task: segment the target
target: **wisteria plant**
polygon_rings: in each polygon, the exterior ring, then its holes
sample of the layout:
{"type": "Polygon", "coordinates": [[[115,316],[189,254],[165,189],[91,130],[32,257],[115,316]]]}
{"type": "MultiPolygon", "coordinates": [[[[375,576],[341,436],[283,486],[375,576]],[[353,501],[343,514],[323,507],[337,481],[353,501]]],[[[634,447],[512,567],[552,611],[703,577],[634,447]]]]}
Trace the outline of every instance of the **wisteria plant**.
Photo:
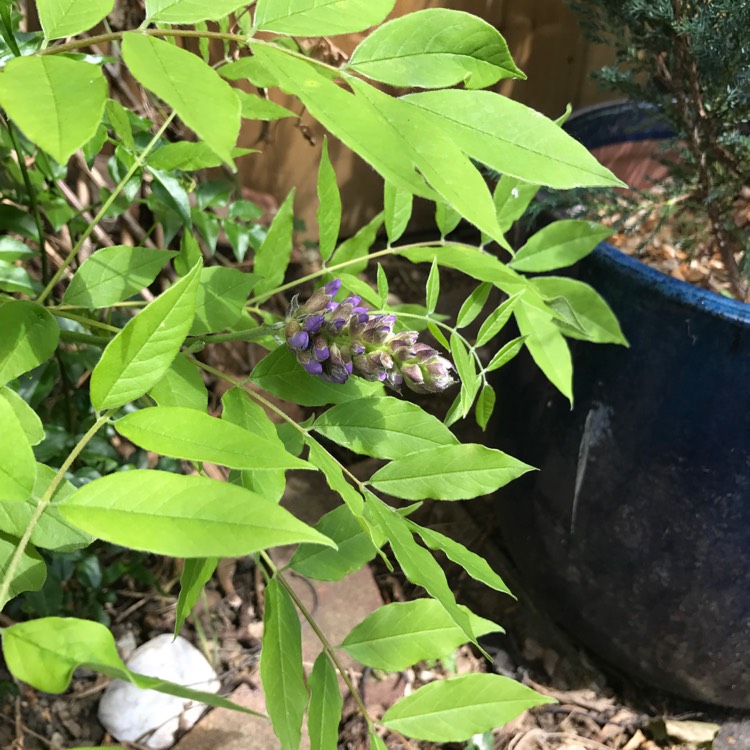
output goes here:
{"type": "MultiPolygon", "coordinates": [[[[487,377],[525,347],[555,385],[572,400],[572,367],[565,337],[624,344],[617,322],[593,288],[567,278],[525,276],[566,266],[589,253],[608,231],[586,221],[562,221],[541,230],[515,252],[503,236],[541,187],[615,186],[617,180],[551,120],[488,89],[505,77],[523,77],[498,30],[457,9],[429,9],[388,20],[395,0],[146,0],[142,17],[113,14],[113,0],[36,0],[40,32],[20,8],[0,2],[0,160],[0,291],[0,607],[44,584],[48,554],[85,548],[95,539],[184,560],[175,631],[179,631],[221,558],[253,555],[266,574],[261,674],[270,720],[284,750],[299,747],[305,712],[311,748],[336,748],[341,709],[337,672],[358,701],[359,695],[338,657],[341,648],[365,665],[396,671],[472,642],[494,626],[458,604],[432,551],[442,552],[472,577],[503,593],[506,585],[479,555],[408,516],[413,503],[464,500],[490,493],[531,468],[496,449],[459,442],[449,427],[472,413],[486,427],[496,398],[487,377]],[[266,121],[298,115],[278,98],[283,91],[384,178],[384,211],[353,237],[339,243],[342,204],[326,141],[320,147],[318,264],[300,273],[293,259],[294,193],[264,227],[258,209],[229,181],[206,180],[203,170],[214,166],[232,175],[237,158],[265,158],[237,146],[242,118],[266,121]],[[339,580],[379,555],[430,596],[404,606],[387,604],[360,623],[341,644],[329,642],[267,551],[276,545],[299,544],[288,568],[312,579],[339,580]],[[319,471],[343,503],[311,528],[279,504],[291,469],[319,471]],[[81,470],[95,442],[112,436],[163,457],[156,468],[103,462],[81,470]],[[207,351],[248,341],[265,354],[243,380],[210,365],[207,351]],[[398,301],[390,292],[386,261],[425,264],[425,298],[398,301]],[[435,202],[438,231],[435,241],[402,242],[415,195],[435,202]],[[452,319],[435,313],[445,268],[477,285],[452,319]],[[369,479],[357,478],[328,448],[333,442],[380,461],[369,479]],[[347,61],[332,66],[328,36],[372,29],[347,61]],[[300,651],[300,615],[311,623],[324,649],[308,675],[300,651]],[[52,402],[78,408],[60,454],[52,402]],[[432,393],[456,393],[444,420],[425,410],[432,393]],[[461,219],[478,230],[476,246],[447,238],[461,219]],[[498,334],[513,317],[521,334],[498,348],[498,334]],[[231,386],[210,411],[207,382],[231,386]],[[279,398],[305,407],[303,422],[279,407],[279,398]],[[69,184],[82,173],[93,187],[83,199],[69,184]],[[493,193],[482,176],[480,164],[502,175],[493,193]],[[208,477],[206,464],[224,466],[226,481],[208,477]],[[216,253],[217,241],[233,249],[234,261],[216,253]]],[[[437,742],[459,741],[494,728],[547,698],[508,678],[486,672],[430,682],[394,705],[376,722],[359,702],[373,748],[383,748],[387,732],[437,742]]],[[[128,671],[106,626],[78,618],[43,617],[10,625],[1,631],[4,660],[15,677],[42,691],[63,692],[78,666],[189,699],[244,710],[231,701],[128,671]]]]}

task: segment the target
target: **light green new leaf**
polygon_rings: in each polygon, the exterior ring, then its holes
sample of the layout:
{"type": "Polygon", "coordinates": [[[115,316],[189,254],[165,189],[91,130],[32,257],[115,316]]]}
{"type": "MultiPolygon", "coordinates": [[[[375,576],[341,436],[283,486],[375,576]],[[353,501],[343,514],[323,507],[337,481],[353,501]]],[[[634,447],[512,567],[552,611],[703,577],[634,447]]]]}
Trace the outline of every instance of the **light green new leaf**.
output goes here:
{"type": "Polygon", "coordinates": [[[177,170],[192,171],[207,168],[221,166],[222,160],[207,144],[200,142],[181,141],[167,144],[154,151],[148,158],[148,165],[154,169],[165,171],[177,170]]]}
{"type": "Polygon", "coordinates": [[[464,302],[459,311],[456,321],[456,328],[462,328],[467,326],[474,321],[484,307],[492,287],[489,282],[484,282],[474,290],[464,302]]]}
{"type": "Polygon", "coordinates": [[[352,55],[349,66],[366,77],[395,86],[403,87],[446,88],[462,83],[471,89],[485,88],[507,77],[526,78],[513,61],[504,38],[492,25],[470,13],[442,8],[431,8],[396,18],[381,26],[361,42],[352,55]]]}
{"type": "Polygon", "coordinates": [[[506,364],[516,356],[521,350],[527,338],[526,336],[520,336],[509,341],[500,348],[494,355],[485,368],[485,372],[491,372],[498,369],[506,364]]]}
{"type": "Polygon", "coordinates": [[[367,507],[385,535],[398,562],[406,578],[417,586],[422,586],[432,597],[438,601],[453,621],[472,642],[476,642],[476,637],[473,632],[471,620],[467,608],[459,606],[445,576],[444,571],[431,554],[415,541],[405,519],[391,508],[369,492],[367,498],[367,507]]]}
{"type": "Polygon", "coordinates": [[[107,83],[100,68],[92,64],[59,56],[35,56],[16,57],[7,63],[0,78],[0,104],[28,138],[63,165],[70,156],[94,136],[101,121],[107,96],[107,83]]]}
{"type": "Polygon", "coordinates": [[[496,400],[496,395],[494,389],[489,384],[485,384],[482,388],[476,401],[475,414],[476,420],[481,429],[485,430],[493,412],[496,400]]]}
{"type": "Polygon", "coordinates": [[[302,469],[311,468],[306,462],[290,454],[278,443],[260,437],[226,420],[220,419],[194,409],[175,406],[159,406],[147,408],[128,414],[115,422],[115,429],[123,436],[143,449],[185,460],[210,462],[238,469],[252,469],[266,471],[276,469],[302,469]]]}
{"type": "Polygon", "coordinates": [[[180,589],[176,609],[176,618],[174,630],[175,638],[179,633],[183,624],[197,603],[204,586],[211,578],[219,562],[217,557],[211,558],[194,558],[186,559],[180,579],[180,589]]]}
{"type": "Polygon", "coordinates": [[[411,738],[437,742],[459,742],[508,723],[529,708],[555,701],[509,678],[498,675],[475,673],[429,683],[395,704],[383,715],[383,722],[386,726],[411,738]]]}
{"type": "Polygon", "coordinates": [[[581,144],[566,133],[553,121],[520,103],[493,92],[449,89],[407,95],[404,99],[434,118],[444,135],[469,156],[499,172],[533,183],[563,189],[584,186],[624,186],[621,182],[596,160],[581,144]]]}
{"type": "Polygon", "coordinates": [[[317,219],[319,227],[319,250],[321,257],[324,262],[330,258],[338,240],[342,213],[342,204],[335,172],[329,158],[327,137],[324,137],[318,174],[317,189],[319,204],[317,212],[317,219]]]}
{"type": "Polygon", "coordinates": [[[364,271],[368,264],[367,256],[375,241],[378,233],[383,224],[384,215],[381,211],[366,224],[353,236],[344,241],[336,250],[330,262],[336,264],[349,263],[347,270],[349,274],[358,274],[364,271]]]}
{"type": "Polygon", "coordinates": [[[197,335],[229,329],[236,325],[242,316],[244,306],[251,292],[260,279],[256,274],[243,272],[237,269],[220,266],[212,266],[201,270],[196,300],[195,315],[190,331],[190,335],[197,335]]]}
{"type": "Polygon", "coordinates": [[[291,568],[301,575],[317,580],[336,581],[357,570],[375,557],[377,550],[357,519],[345,504],[324,515],[314,527],[319,532],[336,543],[336,550],[318,545],[306,544],[299,547],[294,554],[289,564],[291,568]]]}
{"type": "Polygon", "coordinates": [[[510,264],[514,269],[524,272],[545,272],[572,265],[587,255],[603,240],[612,235],[612,230],[594,222],[571,219],[553,222],[537,232],[520,248],[510,264]]]}
{"type": "Polygon", "coordinates": [[[286,0],[282,2],[275,0],[258,0],[255,13],[255,26],[260,30],[305,37],[326,36],[359,32],[382,22],[393,8],[396,0],[286,0]]]}
{"type": "MultiPolygon", "coordinates": [[[[5,600],[0,600],[0,609],[4,607],[6,603],[20,594],[27,591],[38,591],[44,584],[46,577],[46,566],[43,560],[34,547],[28,544],[25,549],[13,575],[8,594],[5,600]]],[[[0,532],[0,576],[5,577],[8,571],[9,564],[19,545],[19,538],[0,532]]]]}
{"type": "Polygon", "coordinates": [[[333,407],[317,419],[313,428],[325,437],[358,453],[376,458],[393,459],[440,445],[453,445],[459,443],[454,435],[437,419],[415,404],[392,397],[353,400],[333,407]]]}
{"type": "Polygon", "coordinates": [[[490,567],[484,558],[472,552],[458,542],[436,531],[422,527],[411,521],[407,521],[409,527],[421,537],[424,542],[430,549],[441,551],[452,561],[462,567],[471,577],[493,589],[503,593],[512,594],[505,583],[490,567]]]}
{"type": "Polygon", "coordinates": [[[175,252],[141,247],[115,246],[100,249],[88,258],[77,271],[65,292],[63,302],[70,305],[99,308],[106,307],[129,298],[151,284],[165,264],[178,253],[175,252]]]}
{"type": "MultiPolygon", "coordinates": [[[[467,641],[467,636],[454,622],[439,602],[433,599],[419,599],[413,601],[387,604],[374,611],[350,631],[340,646],[352,657],[367,666],[386,671],[399,672],[423,660],[436,659],[447,655],[467,641]]],[[[472,629],[477,637],[493,632],[503,632],[499,626],[464,609],[470,620],[472,629]]]]}
{"type": "Polygon", "coordinates": [[[326,652],[322,651],[318,656],[308,679],[308,684],[310,691],[310,704],[308,710],[308,735],[310,739],[310,750],[335,750],[338,746],[339,727],[343,705],[343,699],[339,690],[338,680],[336,670],[326,652]]]}
{"type": "Polygon", "coordinates": [[[175,406],[191,408],[206,413],[208,402],[208,393],[199,369],[185,354],[179,353],[160,380],[152,387],[148,393],[158,406],[168,407],[175,406]]]}
{"type": "MultiPolygon", "coordinates": [[[[33,530],[30,541],[35,547],[61,552],[71,552],[88,546],[94,539],[70,524],[59,514],[58,503],[73,493],[76,489],[71,483],[64,480],[58,487],[48,505],[33,530]]],[[[26,530],[31,519],[35,514],[39,500],[47,491],[57,472],[44,464],[36,464],[37,475],[33,493],[24,503],[10,502],[0,502],[0,530],[16,537],[21,537],[26,530]]]]}
{"type": "Polygon", "coordinates": [[[322,535],[298,520],[286,510],[243,488],[198,476],[187,476],[152,470],[130,470],[103,477],[85,485],[58,505],[63,517],[81,529],[111,543],[174,557],[213,557],[244,556],[273,546],[303,542],[333,544],[322,535]]]}
{"type": "Polygon", "coordinates": [[[270,292],[283,282],[293,247],[293,209],[295,189],[293,188],[278,210],[263,242],[255,257],[254,270],[261,278],[256,287],[256,295],[260,295],[270,292]]]}
{"type": "Polygon", "coordinates": [[[217,695],[181,686],[168,681],[131,672],[124,665],[117,651],[113,635],[107,627],[97,622],[72,618],[48,617],[17,624],[5,629],[2,635],[3,652],[7,666],[16,678],[43,692],[58,694],[68,689],[74,671],[79,667],[84,666],[111,677],[123,680],[143,689],[150,689],[205,704],[239,711],[258,716],[262,715],[217,695]]]}
{"type": "Polygon", "coordinates": [[[25,502],[30,498],[36,479],[36,464],[31,446],[21,423],[9,401],[5,398],[0,398],[0,424],[2,428],[0,432],[0,500],[5,501],[25,502]]]}
{"type": "Polygon", "coordinates": [[[413,197],[412,193],[395,186],[386,181],[384,187],[384,218],[388,239],[391,244],[399,239],[403,234],[407,227],[412,214],[413,202],[413,197]]]}
{"type": "Polygon", "coordinates": [[[195,308],[195,303],[201,267],[198,263],[189,274],[181,279],[141,311],[109,342],[91,376],[91,401],[95,409],[102,410],[118,407],[144,394],[160,381],[174,360],[192,324],[195,308]]]}
{"type": "Polygon", "coordinates": [[[350,377],[345,384],[332,384],[310,375],[306,372],[286,346],[281,346],[263,358],[253,370],[250,378],[253,383],[282,399],[292,401],[304,406],[319,406],[346,402],[354,399],[383,394],[382,384],[369,382],[357,377],[350,377]]]}
{"type": "Polygon", "coordinates": [[[239,8],[247,4],[247,0],[185,0],[146,0],[146,15],[148,20],[174,24],[191,24],[206,20],[216,20],[224,17],[239,8]]]}
{"type": "Polygon", "coordinates": [[[0,399],[4,399],[10,406],[18,420],[25,434],[26,438],[31,445],[36,445],[44,439],[45,433],[43,425],[41,420],[37,414],[21,396],[9,387],[5,386],[0,387],[0,399]]]}
{"type": "Polygon", "coordinates": [[[526,337],[525,344],[535,362],[550,381],[569,401],[573,404],[572,381],[572,359],[568,345],[558,327],[552,319],[551,314],[529,304],[522,299],[513,312],[521,334],[526,337]]]}
{"type": "Polygon", "coordinates": [[[391,462],[376,472],[370,479],[372,486],[381,491],[408,500],[434,499],[439,500],[462,500],[481,496],[494,491],[534,468],[502,452],[477,444],[462,444],[438,447],[412,454],[391,462]]]}
{"type": "Polygon", "coordinates": [[[317,467],[323,473],[330,488],[341,496],[352,514],[358,518],[363,518],[364,502],[360,493],[345,478],[341,467],[323,447],[309,435],[305,438],[305,442],[309,447],[309,461],[317,467]]]}
{"type": "Polygon", "coordinates": [[[236,143],[241,121],[239,100],[231,86],[198,57],[183,49],[154,37],[128,31],[124,36],[122,46],[123,58],[130,71],[139,82],[170,105],[188,126],[218,154],[228,164],[233,164],[231,152],[236,143]]]}
{"type": "Polygon", "coordinates": [[[70,36],[74,36],[90,29],[109,14],[113,9],[115,0],[37,0],[36,4],[41,24],[47,39],[56,39],[70,36]]]}
{"type": "Polygon", "coordinates": [[[520,297],[520,293],[511,296],[500,305],[485,319],[480,327],[475,345],[478,348],[486,344],[499,333],[508,321],[520,297]]]}
{"type": "Polygon", "coordinates": [[[268,712],[276,735],[283,750],[298,750],[301,737],[302,720],[309,699],[303,673],[300,622],[294,605],[288,593],[275,577],[270,581],[265,590],[265,606],[263,639],[260,660],[260,675],[268,712]]]}
{"type": "Polygon", "coordinates": [[[298,117],[298,115],[285,107],[269,99],[261,97],[257,95],[248,93],[240,89],[234,90],[240,99],[242,118],[249,119],[267,121],[271,121],[291,117],[298,117]]]}

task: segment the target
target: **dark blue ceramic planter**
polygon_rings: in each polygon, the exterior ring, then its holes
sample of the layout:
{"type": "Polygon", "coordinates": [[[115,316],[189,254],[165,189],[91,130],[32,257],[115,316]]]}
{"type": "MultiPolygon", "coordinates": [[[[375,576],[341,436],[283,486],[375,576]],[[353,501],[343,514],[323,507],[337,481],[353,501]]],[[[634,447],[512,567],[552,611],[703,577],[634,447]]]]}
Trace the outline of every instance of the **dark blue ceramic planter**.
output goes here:
{"type": "MultiPolygon", "coordinates": [[[[494,424],[497,446],[541,469],[509,485],[498,497],[498,514],[508,547],[528,585],[548,607],[549,614],[582,643],[613,666],[652,685],[689,698],[735,707],[750,708],[750,307],[667,277],[603,244],[569,273],[596,288],[610,304],[631,344],[630,349],[573,342],[575,409],[548,384],[526,354],[498,372],[499,408],[494,424]]],[[[639,136],[630,111],[618,105],[592,113],[570,123],[573,134],[595,134],[594,146],[639,136]]]]}

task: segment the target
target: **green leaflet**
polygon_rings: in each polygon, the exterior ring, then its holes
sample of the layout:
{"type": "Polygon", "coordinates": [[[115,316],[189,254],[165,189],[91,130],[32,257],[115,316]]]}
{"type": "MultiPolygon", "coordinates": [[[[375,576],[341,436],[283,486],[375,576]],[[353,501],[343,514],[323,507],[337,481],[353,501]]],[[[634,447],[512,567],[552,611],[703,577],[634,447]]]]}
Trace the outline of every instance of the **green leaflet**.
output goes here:
{"type": "Polygon", "coordinates": [[[477,423],[483,430],[485,430],[493,412],[496,400],[496,395],[494,389],[489,384],[485,384],[482,388],[477,399],[475,409],[475,415],[477,423]]]}
{"type": "Polygon", "coordinates": [[[370,479],[370,483],[375,489],[408,500],[434,499],[439,500],[457,500],[468,499],[491,493],[533,468],[500,451],[476,444],[442,446],[412,454],[391,462],[376,472],[370,479]]]}
{"type": "Polygon", "coordinates": [[[0,398],[0,424],[2,428],[0,432],[0,500],[10,502],[12,501],[22,503],[30,498],[36,479],[36,465],[32,449],[23,427],[9,401],[4,398],[0,398]]]}
{"type": "Polygon", "coordinates": [[[288,453],[278,442],[262,438],[230,422],[187,407],[159,406],[142,409],[128,414],[115,422],[115,429],[127,439],[146,450],[190,461],[206,461],[238,469],[251,469],[267,471],[278,469],[301,469],[312,468],[308,463],[288,453]]]}
{"type": "Polygon", "coordinates": [[[288,0],[281,2],[274,0],[258,0],[255,13],[255,25],[259,30],[268,31],[297,36],[327,36],[359,32],[382,22],[393,8],[396,0],[288,0]]]}
{"type": "Polygon", "coordinates": [[[95,65],[58,56],[35,56],[16,57],[7,63],[0,78],[0,104],[21,129],[28,138],[64,165],[70,156],[94,136],[101,121],[107,96],[107,84],[101,70],[95,65]]]}
{"type": "Polygon", "coordinates": [[[243,272],[237,269],[220,266],[202,268],[196,298],[195,316],[190,331],[190,335],[197,335],[229,329],[236,325],[242,316],[244,306],[250,293],[259,281],[257,274],[243,272]]]}
{"type": "Polygon", "coordinates": [[[297,750],[300,742],[302,720],[309,699],[303,675],[300,624],[295,607],[288,593],[275,577],[268,584],[265,590],[264,633],[260,661],[260,674],[268,712],[276,735],[283,750],[297,750]]]}
{"type": "Polygon", "coordinates": [[[257,403],[246,393],[242,387],[237,386],[229,390],[223,395],[221,400],[223,405],[222,418],[227,421],[261,437],[279,446],[284,446],[278,437],[275,425],[270,419],[264,408],[257,403]]]}
{"type": "Polygon", "coordinates": [[[475,357],[471,355],[462,340],[457,333],[453,332],[450,337],[450,351],[461,383],[460,398],[460,416],[466,416],[470,410],[481,384],[481,380],[476,370],[476,362],[475,357]]]}
{"type": "Polygon", "coordinates": [[[336,750],[338,745],[339,727],[343,705],[343,700],[340,693],[336,671],[327,654],[324,650],[318,656],[308,679],[308,684],[310,691],[310,704],[308,710],[308,732],[311,750],[336,750]]]}
{"type": "Polygon", "coordinates": [[[199,263],[185,276],[141,311],[109,342],[91,376],[91,402],[98,411],[121,406],[145,393],[160,381],[174,360],[191,326],[194,314],[199,275],[201,268],[199,263]]]}
{"type": "Polygon", "coordinates": [[[383,392],[382,384],[369,382],[357,377],[350,377],[345,384],[331,384],[310,375],[304,370],[286,346],[280,346],[261,360],[252,372],[250,380],[263,389],[285,400],[293,401],[304,406],[318,406],[339,403],[367,396],[373,396],[383,392]]]}
{"type": "Polygon", "coordinates": [[[397,241],[403,234],[407,227],[412,214],[413,202],[413,196],[411,192],[399,188],[386,181],[384,188],[384,220],[389,243],[397,241]]]}
{"type": "Polygon", "coordinates": [[[522,104],[492,92],[450,89],[407,95],[405,99],[420,109],[436,118],[445,135],[469,156],[501,173],[510,175],[528,182],[563,189],[582,186],[624,186],[621,182],[604,167],[579,143],[560,128],[556,123],[522,104]]]}
{"type": "Polygon", "coordinates": [[[151,284],[165,264],[178,253],[174,252],[141,247],[115,246],[100,249],[87,259],[77,271],[65,292],[63,302],[70,305],[98,308],[106,307],[129,298],[151,284]]]}
{"type": "Polygon", "coordinates": [[[383,224],[383,212],[380,212],[361,228],[351,237],[344,241],[336,250],[331,259],[331,263],[336,265],[346,263],[350,264],[346,267],[348,273],[354,275],[363,272],[368,264],[367,255],[372,247],[383,224]]]}
{"type": "Polygon", "coordinates": [[[309,461],[322,471],[330,488],[341,496],[352,514],[358,518],[363,518],[364,501],[359,491],[352,486],[346,479],[340,466],[326,450],[309,435],[305,437],[305,443],[309,446],[309,461]]]}
{"type": "Polygon", "coordinates": [[[510,77],[525,78],[524,74],[515,66],[503,36],[489,23],[469,13],[441,8],[430,8],[394,19],[378,28],[361,42],[352,55],[349,66],[361,74],[378,81],[399,87],[448,88],[461,83],[472,89],[489,87],[501,79],[510,77]]]}
{"type": "Polygon", "coordinates": [[[36,445],[44,439],[45,433],[43,425],[41,420],[34,410],[16,393],[17,392],[6,386],[0,387],[0,399],[4,399],[10,406],[18,420],[25,434],[26,438],[31,445],[36,445]]]}
{"type": "Polygon", "coordinates": [[[184,565],[180,580],[180,590],[176,610],[176,618],[174,632],[176,638],[183,624],[197,603],[204,586],[211,578],[219,562],[217,557],[211,558],[191,558],[184,560],[184,565]]]}
{"type": "Polygon", "coordinates": [[[587,255],[603,240],[612,235],[612,230],[594,222],[571,219],[553,222],[537,232],[520,248],[509,264],[516,270],[524,272],[544,272],[572,265],[587,255]]]}
{"type": "MultiPolygon", "coordinates": [[[[44,584],[46,577],[46,565],[34,547],[28,544],[25,549],[13,576],[6,600],[0,600],[0,608],[4,608],[6,603],[23,592],[40,590],[44,584]]],[[[9,564],[19,545],[19,538],[0,532],[0,577],[4,578],[7,572],[9,564]]]]}
{"type": "Polygon", "coordinates": [[[507,232],[516,221],[520,219],[539,190],[539,186],[522,181],[514,177],[504,174],[498,182],[492,196],[496,207],[498,221],[503,232],[507,232]]]}
{"type": "Polygon", "coordinates": [[[59,329],[50,313],[44,308],[36,303],[29,301],[10,300],[0,304],[0,332],[0,385],[5,384],[41,364],[51,357],[56,349],[59,337],[59,329]]]}
{"type": "Polygon", "coordinates": [[[383,723],[390,728],[412,738],[436,742],[460,742],[476,734],[491,730],[511,721],[524,711],[535,706],[555,701],[509,678],[497,675],[475,673],[429,683],[396,703],[384,714],[383,723]]]}
{"type": "MultiPolygon", "coordinates": [[[[341,646],[352,657],[365,665],[378,669],[395,672],[401,671],[423,660],[436,659],[447,655],[467,641],[467,636],[455,623],[439,602],[434,599],[418,599],[413,601],[387,604],[372,612],[346,636],[341,646]]],[[[473,632],[477,637],[502,630],[498,625],[475,615],[463,607],[469,618],[473,632]]]]}
{"type": "Polygon", "coordinates": [[[454,435],[437,419],[415,404],[391,397],[352,400],[331,408],[316,420],[313,428],[325,437],[349,448],[358,453],[377,458],[396,459],[411,453],[442,445],[454,445],[458,442],[454,435]]]}
{"type": "Polygon", "coordinates": [[[188,171],[221,166],[222,160],[206,143],[199,142],[180,141],[182,142],[169,143],[152,152],[148,159],[148,165],[154,169],[164,171],[169,171],[177,169],[188,171]]]}
{"type": "Polygon", "coordinates": [[[318,174],[317,191],[319,206],[316,214],[319,228],[319,250],[321,257],[324,262],[328,260],[332,254],[337,242],[340,229],[342,210],[341,198],[334,169],[329,158],[327,137],[324,137],[318,174]]]}
{"type": "Polygon", "coordinates": [[[145,87],[157,95],[173,108],[186,124],[226,162],[232,164],[231,152],[236,143],[240,126],[240,102],[233,89],[211,68],[198,57],[183,49],[161,40],[134,32],[129,32],[124,35],[122,46],[123,59],[134,77],[145,87]]]}
{"type": "Polygon", "coordinates": [[[5,629],[2,636],[3,653],[9,670],[18,679],[41,691],[58,694],[68,689],[75,668],[84,666],[111,677],[121,679],[143,689],[150,689],[214,706],[222,707],[260,716],[260,714],[214,694],[190,689],[167,681],[134,673],[127,669],[120,658],[112,635],[108,629],[100,623],[73,618],[48,617],[17,624],[5,629]]]}
{"type": "Polygon", "coordinates": [[[250,94],[240,89],[235,89],[236,93],[240,100],[242,118],[266,121],[271,121],[291,117],[298,117],[298,115],[281,105],[271,100],[254,94],[250,94]]]}
{"type": "Polygon", "coordinates": [[[146,15],[149,20],[175,24],[191,24],[206,20],[215,20],[223,17],[247,4],[245,0],[205,0],[146,0],[146,15]]]}
{"type": "Polygon", "coordinates": [[[286,510],[243,488],[198,476],[187,476],[152,470],[130,470],[103,477],[85,485],[58,505],[62,516],[82,530],[115,544],[176,557],[211,557],[242,556],[277,545],[304,542],[333,544],[319,533],[296,519],[286,510]]]}
{"type": "Polygon", "coordinates": [[[485,368],[485,372],[491,372],[498,369],[506,364],[516,356],[522,349],[527,338],[526,336],[520,336],[509,341],[505,344],[495,353],[490,361],[485,368]]]}
{"type": "Polygon", "coordinates": [[[90,29],[109,14],[113,9],[115,0],[37,0],[36,4],[41,24],[47,39],[54,39],[73,36],[90,29]]]}
{"type": "Polygon", "coordinates": [[[319,532],[336,543],[338,549],[334,550],[320,545],[306,544],[300,546],[291,558],[289,566],[299,574],[318,580],[336,581],[357,570],[376,556],[377,550],[357,519],[345,504],[324,515],[314,527],[319,532]]]}
{"type": "Polygon", "coordinates": [[[462,305],[456,319],[456,329],[468,326],[473,322],[482,310],[493,286],[488,282],[483,282],[472,292],[462,305]]]}
{"type": "Polygon", "coordinates": [[[432,314],[435,310],[438,301],[440,289],[440,283],[439,266],[436,254],[433,259],[426,283],[426,309],[428,314],[432,314]]]}
{"type": "Polygon", "coordinates": [[[208,406],[208,393],[199,369],[187,355],[179,353],[162,378],[148,391],[150,397],[160,406],[177,406],[190,408],[205,412],[208,406]]]}
{"type": "Polygon", "coordinates": [[[483,322],[478,332],[475,347],[478,348],[486,344],[499,333],[508,321],[520,297],[520,293],[517,293],[506,300],[493,311],[483,322]]]}
{"type": "Polygon", "coordinates": [[[276,214],[265,238],[255,257],[254,270],[261,278],[256,287],[256,295],[262,295],[269,292],[282,283],[291,255],[293,244],[293,209],[295,189],[292,189],[276,214]]]}

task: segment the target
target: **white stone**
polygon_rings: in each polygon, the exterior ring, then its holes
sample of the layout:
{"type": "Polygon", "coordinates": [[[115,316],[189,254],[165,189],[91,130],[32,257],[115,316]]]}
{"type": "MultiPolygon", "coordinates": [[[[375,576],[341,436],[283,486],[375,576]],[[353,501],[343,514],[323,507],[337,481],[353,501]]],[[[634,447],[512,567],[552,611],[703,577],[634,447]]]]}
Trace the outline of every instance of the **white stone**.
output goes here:
{"type": "MultiPolygon", "coordinates": [[[[142,690],[129,683],[114,679],[103,693],[98,712],[100,722],[117,740],[128,742],[138,741],[154,750],[164,750],[174,745],[177,729],[189,729],[200,717],[206,705],[151,690],[142,690]]],[[[126,663],[131,671],[152,677],[156,677],[206,692],[218,693],[220,685],[215,672],[202,653],[181,636],[174,641],[170,634],[163,634],[137,648],[126,663]]]]}

